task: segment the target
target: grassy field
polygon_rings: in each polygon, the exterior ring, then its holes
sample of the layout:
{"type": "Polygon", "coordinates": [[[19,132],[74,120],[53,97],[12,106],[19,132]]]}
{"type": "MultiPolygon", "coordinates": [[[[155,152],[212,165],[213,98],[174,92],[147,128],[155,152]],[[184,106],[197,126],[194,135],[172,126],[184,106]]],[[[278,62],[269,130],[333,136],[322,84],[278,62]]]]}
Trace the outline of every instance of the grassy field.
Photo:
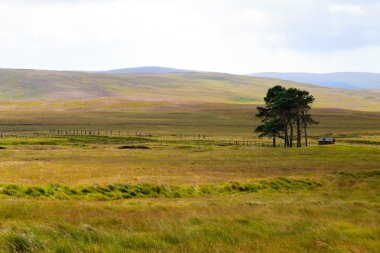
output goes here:
{"type": "MultiPolygon", "coordinates": [[[[256,104],[231,104],[219,103],[135,101],[118,98],[101,98],[85,100],[51,100],[7,102],[0,103],[0,131],[34,131],[65,130],[119,130],[132,133],[141,132],[167,136],[175,134],[207,134],[215,137],[228,138],[226,137],[253,138],[253,128],[258,124],[258,120],[254,116],[256,109],[256,104]]],[[[321,122],[318,126],[310,128],[310,133],[313,138],[323,135],[350,135],[361,134],[370,135],[380,133],[380,112],[370,112],[323,108],[316,108],[313,112],[315,119],[321,122]]]]}
{"type": "Polygon", "coordinates": [[[0,252],[380,252],[380,113],[317,108],[313,112],[320,124],[309,129],[312,143],[320,136],[328,135],[337,138],[337,145],[292,149],[234,145],[234,141],[248,140],[263,143],[270,140],[258,139],[253,130],[258,121],[251,118],[256,106],[249,104],[131,101],[120,98],[100,98],[102,99],[4,102],[0,105],[0,129],[4,135],[0,142],[0,200],[0,252]],[[94,135],[66,134],[66,130],[96,131],[94,135]],[[59,134],[50,134],[54,130],[64,131],[59,134]]]}

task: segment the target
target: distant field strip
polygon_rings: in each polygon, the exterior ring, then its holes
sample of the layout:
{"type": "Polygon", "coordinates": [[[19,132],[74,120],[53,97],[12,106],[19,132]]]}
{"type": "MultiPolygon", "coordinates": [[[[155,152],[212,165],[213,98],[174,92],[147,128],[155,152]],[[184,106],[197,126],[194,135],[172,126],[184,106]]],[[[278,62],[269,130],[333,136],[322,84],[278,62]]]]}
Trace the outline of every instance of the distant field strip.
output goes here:
{"type": "Polygon", "coordinates": [[[322,185],[320,183],[306,179],[292,179],[280,178],[273,180],[263,180],[257,183],[243,183],[235,182],[214,184],[192,185],[188,186],[174,185],[131,184],[111,184],[102,186],[98,185],[87,185],[70,187],[58,184],[52,184],[48,186],[29,186],[18,184],[6,184],[0,185],[0,197],[27,198],[43,198],[66,199],[81,199],[104,200],[129,199],[132,198],[173,198],[192,197],[212,195],[240,193],[248,192],[271,191],[279,192],[297,190],[312,190],[322,185]]]}
{"type": "Polygon", "coordinates": [[[357,139],[359,140],[343,140],[342,142],[350,144],[369,145],[373,145],[380,146],[380,141],[368,140],[361,140],[357,139]]]}
{"type": "MultiPolygon", "coordinates": [[[[59,145],[66,146],[75,146],[89,144],[119,145],[127,143],[134,144],[140,143],[161,144],[173,144],[182,145],[177,148],[192,148],[190,145],[203,146],[209,146],[213,145],[220,146],[248,146],[269,147],[273,147],[269,139],[249,138],[241,140],[242,139],[215,139],[199,135],[188,136],[186,137],[165,135],[167,136],[149,136],[145,137],[135,136],[107,136],[95,135],[91,136],[77,135],[70,135],[54,136],[42,135],[26,136],[20,135],[4,136],[3,134],[1,145],[7,146],[14,145],[12,146],[23,145],[40,145],[55,146],[59,145]]],[[[309,140],[309,146],[314,146],[317,144],[314,140],[309,140]]],[[[123,149],[124,145],[117,148],[123,149]]],[[[278,144],[278,148],[283,145],[278,144]]]]}
{"type": "Polygon", "coordinates": [[[341,171],[343,172],[338,172],[335,174],[347,177],[359,179],[362,178],[367,178],[376,176],[380,176],[380,171],[376,171],[360,172],[355,173],[349,172],[345,172],[341,171]]]}

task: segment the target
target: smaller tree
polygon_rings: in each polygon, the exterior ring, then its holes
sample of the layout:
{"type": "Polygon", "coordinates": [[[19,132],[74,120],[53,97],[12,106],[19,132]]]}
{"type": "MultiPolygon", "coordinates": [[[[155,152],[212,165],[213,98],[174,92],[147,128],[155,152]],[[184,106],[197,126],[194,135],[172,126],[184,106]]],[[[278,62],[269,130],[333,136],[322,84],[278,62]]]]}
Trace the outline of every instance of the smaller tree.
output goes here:
{"type": "Polygon", "coordinates": [[[269,120],[265,121],[262,125],[257,126],[257,127],[255,130],[255,132],[261,133],[259,135],[259,137],[271,137],[272,139],[272,143],[273,147],[276,147],[276,139],[277,137],[282,139],[285,137],[280,133],[283,131],[284,127],[282,123],[279,119],[275,119],[273,120],[269,120]]]}

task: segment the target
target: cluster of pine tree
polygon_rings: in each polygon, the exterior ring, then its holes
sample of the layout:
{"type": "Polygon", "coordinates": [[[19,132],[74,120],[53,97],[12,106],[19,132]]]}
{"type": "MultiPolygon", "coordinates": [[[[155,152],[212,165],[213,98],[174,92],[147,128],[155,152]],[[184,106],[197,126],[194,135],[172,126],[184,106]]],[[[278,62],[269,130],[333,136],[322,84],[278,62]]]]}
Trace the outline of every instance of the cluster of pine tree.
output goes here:
{"type": "Polygon", "coordinates": [[[307,126],[319,123],[312,119],[310,112],[312,103],[314,102],[315,98],[307,91],[294,88],[286,88],[278,85],[269,89],[265,98],[264,97],[265,107],[257,107],[258,112],[255,116],[261,118],[261,124],[257,127],[255,131],[260,133],[260,137],[265,137],[264,136],[273,138],[273,147],[276,147],[276,138],[283,139],[285,147],[294,147],[294,137],[296,137],[297,148],[302,146],[302,135],[304,135],[304,140],[305,146],[308,146],[307,126]]]}

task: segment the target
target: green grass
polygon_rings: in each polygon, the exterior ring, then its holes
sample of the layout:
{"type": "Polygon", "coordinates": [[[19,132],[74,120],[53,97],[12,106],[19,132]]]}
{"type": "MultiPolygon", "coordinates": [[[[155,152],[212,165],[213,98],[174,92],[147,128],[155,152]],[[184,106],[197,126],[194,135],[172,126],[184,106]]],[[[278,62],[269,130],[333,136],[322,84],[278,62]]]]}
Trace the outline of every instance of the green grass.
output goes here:
{"type": "Polygon", "coordinates": [[[58,145],[69,145],[76,146],[84,144],[111,144],[134,143],[139,143],[143,142],[154,141],[154,139],[152,139],[141,137],[131,137],[127,136],[123,137],[119,136],[111,137],[113,136],[101,136],[93,135],[95,136],[87,135],[89,136],[84,135],[78,136],[69,135],[67,136],[59,136],[45,137],[47,136],[40,137],[18,138],[5,138],[1,141],[1,145],[9,146],[42,145],[42,146],[49,145],[55,146],[58,145]]]}
{"type": "Polygon", "coordinates": [[[342,180],[346,180],[344,176],[336,175],[328,175],[330,183],[311,191],[260,192],[177,199],[166,198],[148,199],[131,199],[123,201],[33,200],[25,199],[11,200],[3,199],[0,204],[0,217],[3,221],[0,232],[0,244],[3,250],[32,252],[55,251],[73,252],[80,251],[121,252],[125,251],[140,252],[220,251],[229,252],[257,250],[263,252],[281,251],[286,252],[344,252],[352,250],[363,252],[376,252],[379,248],[379,225],[378,214],[379,202],[362,196],[375,194],[373,186],[379,183],[379,176],[372,176],[354,180],[354,185],[342,184],[342,180]]]}
{"type": "Polygon", "coordinates": [[[234,103],[245,103],[252,104],[263,103],[263,99],[261,98],[257,98],[241,97],[233,97],[235,98],[231,98],[228,100],[234,103]]]}
{"type": "Polygon", "coordinates": [[[358,144],[374,145],[380,145],[380,141],[363,140],[358,140],[358,139],[356,140],[344,140],[345,143],[358,144]]]}
{"type": "Polygon", "coordinates": [[[290,149],[232,145],[234,140],[250,140],[270,143],[269,139],[259,139],[252,131],[259,121],[251,119],[255,106],[246,104],[235,104],[129,101],[124,99],[104,98],[92,100],[5,102],[1,108],[0,127],[4,134],[0,144],[0,173],[0,252],[378,252],[380,248],[380,177],[379,173],[380,155],[380,114],[375,112],[363,112],[333,109],[316,109],[312,112],[321,124],[310,128],[312,144],[319,136],[330,135],[337,139],[337,145],[290,149]],[[49,135],[49,130],[99,130],[102,135],[49,135]],[[136,132],[146,134],[152,136],[136,136],[136,132]],[[199,139],[198,134],[206,134],[206,138],[199,139]],[[144,149],[123,147],[149,147],[144,149]]]}
{"type": "Polygon", "coordinates": [[[240,193],[247,192],[272,191],[312,190],[322,185],[311,180],[293,179],[280,178],[275,180],[262,180],[258,183],[241,183],[237,182],[218,184],[190,185],[162,185],[140,184],[123,184],[95,185],[86,185],[69,187],[64,185],[56,184],[52,184],[48,186],[28,186],[16,184],[12,184],[0,185],[0,197],[35,198],[47,198],[70,199],[70,198],[79,199],[112,200],[119,199],[142,198],[158,198],[162,197],[171,198],[196,197],[211,195],[240,193]]]}
{"type": "MultiPolygon", "coordinates": [[[[52,101],[35,102],[31,101],[25,102],[14,102],[4,103],[0,109],[0,131],[6,131],[6,135],[13,134],[9,131],[27,131],[31,134],[34,132],[54,130],[79,130],[85,131],[104,130],[109,134],[112,129],[114,136],[120,130],[123,135],[141,133],[161,136],[205,134],[212,137],[229,138],[251,138],[255,136],[253,131],[255,126],[260,122],[254,116],[256,105],[238,104],[197,103],[153,102],[129,101],[124,99],[104,98],[103,99],[87,100],[52,101]]],[[[380,113],[351,111],[338,109],[314,109],[313,115],[320,124],[309,129],[310,135],[315,140],[320,136],[333,134],[340,138],[347,138],[351,135],[368,135],[380,133],[380,113]]]]}

